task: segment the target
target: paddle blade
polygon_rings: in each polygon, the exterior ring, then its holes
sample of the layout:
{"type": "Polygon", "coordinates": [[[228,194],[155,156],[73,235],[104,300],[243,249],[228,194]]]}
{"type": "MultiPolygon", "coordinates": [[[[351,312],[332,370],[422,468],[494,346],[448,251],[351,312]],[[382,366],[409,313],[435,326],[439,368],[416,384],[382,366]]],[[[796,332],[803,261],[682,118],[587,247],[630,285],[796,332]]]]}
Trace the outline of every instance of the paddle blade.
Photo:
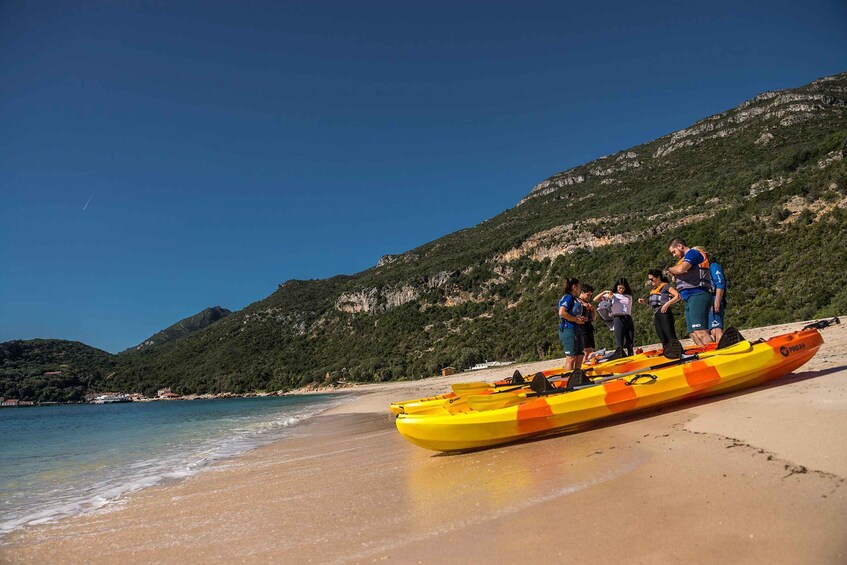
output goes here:
{"type": "Polygon", "coordinates": [[[493,388],[492,384],[485,382],[470,382],[468,383],[453,383],[451,386],[452,391],[458,394],[466,393],[470,391],[478,390],[482,390],[486,389],[493,388]]]}
{"type": "Polygon", "coordinates": [[[521,403],[527,398],[525,393],[506,393],[504,394],[480,395],[468,396],[467,400],[469,405],[473,410],[480,411],[484,411],[498,409],[516,405],[521,403]]]}
{"type": "Polygon", "coordinates": [[[437,402],[431,402],[405,405],[403,413],[410,415],[443,415],[451,412],[452,405],[450,399],[437,402]]]}

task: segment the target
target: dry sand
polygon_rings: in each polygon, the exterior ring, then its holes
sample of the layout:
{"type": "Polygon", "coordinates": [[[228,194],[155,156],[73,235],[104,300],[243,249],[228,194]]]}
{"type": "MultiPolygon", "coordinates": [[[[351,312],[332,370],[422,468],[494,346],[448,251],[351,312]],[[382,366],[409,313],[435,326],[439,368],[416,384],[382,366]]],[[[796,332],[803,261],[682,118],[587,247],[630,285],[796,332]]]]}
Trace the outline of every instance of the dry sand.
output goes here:
{"type": "MultiPolygon", "coordinates": [[[[847,380],[847,325],[824,330],[825,345],[809,364],[767,386],[619,420],[589,431],[457,455],[436,454],[411,445],[397,434],[387,410],[387,402],[442,392],[450,381],[503,378],[517,367],[525,374],[562,363],[551,361],[415,382],[357,387],[357,399],[298,427],[291,437],[229,461],[188,480],[139,492],[106,511],[30,528],[6,540],[0,559],[10,562],[53,563],[189,563],[210,562],[285,563],[345,563],[389,560],[404,563],[554,562],[559,563],[630,562],[847,563],[847,380]]],[[[800,323],[743,332],[749,338],[766,337],[801,327],[800,323]]]]}

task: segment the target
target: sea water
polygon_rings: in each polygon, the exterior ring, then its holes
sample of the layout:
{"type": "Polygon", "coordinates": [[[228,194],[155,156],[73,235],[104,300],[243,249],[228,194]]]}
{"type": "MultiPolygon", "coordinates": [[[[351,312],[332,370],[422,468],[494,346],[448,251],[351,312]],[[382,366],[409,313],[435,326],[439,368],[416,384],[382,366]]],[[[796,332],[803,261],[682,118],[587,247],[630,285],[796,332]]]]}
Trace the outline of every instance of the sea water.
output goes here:
{"type": "Polygon", "coordinates": [[[298,423],[346,400],[345,395],[291,395],[293,396],[92,405],[66,405],[43,407],[0,409],[0,543],[6,534],[24,525],[42,523],[64,516],[100,509],[130,492],[171,479],[180,479],[196,473],[216,461],[227,458],[283,437],[298,423]]]}

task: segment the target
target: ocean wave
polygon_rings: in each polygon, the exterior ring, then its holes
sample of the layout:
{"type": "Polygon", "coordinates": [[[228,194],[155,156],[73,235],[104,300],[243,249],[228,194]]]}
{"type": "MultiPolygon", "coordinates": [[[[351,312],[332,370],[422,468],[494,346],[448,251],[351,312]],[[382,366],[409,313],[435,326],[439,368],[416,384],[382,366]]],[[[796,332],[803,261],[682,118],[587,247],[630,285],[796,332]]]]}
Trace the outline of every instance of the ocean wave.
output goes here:
{"type": "Polygon", "coordinates": [[[16,492],[10,492],[9,484],[18,484],[9,480],[3,489],[4,499],[2,506],[3,519],[0,523],[0,545],[10,533],[24,527],[49,523],[68,516],[107,511],[130,494],[166,481],[183,480],[207,469],[212,465],[283,438],[291,428],[331,408],[349,401],[350,397],[345,395],[336,397],[323,396],[313,402],[280,407],[281,412],[256,415],[251,413],[229,415],[216,421],[214,426],[192,431],[190,424],[172,439],[158,443],[152,456],[133,459],[111,466],[101,467],[91,475],[83,475],[83,480],[70,481],[64,485],[63,472],[73,476],[73,471],[55,469],[42,473],[50,478],[39,483],[37,479],[22,481],[16,492]]]}

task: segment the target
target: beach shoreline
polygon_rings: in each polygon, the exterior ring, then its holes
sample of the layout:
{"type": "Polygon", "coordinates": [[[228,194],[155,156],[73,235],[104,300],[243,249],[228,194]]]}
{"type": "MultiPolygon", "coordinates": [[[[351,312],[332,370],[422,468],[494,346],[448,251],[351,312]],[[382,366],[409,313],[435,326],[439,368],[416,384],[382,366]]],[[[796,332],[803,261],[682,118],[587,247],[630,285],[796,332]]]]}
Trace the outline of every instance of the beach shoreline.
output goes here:
{"type": "MultiPolygon", "coordinates": [[[[841,563],[847,559],[845,479],[847,475],[847,368],[847,327],[841,325],[822,331],[826,343],[812,361],[792,374],[761,387],[614,420],[582,433],[560,435],[459,455],[442,455],[410,445],[397,433],[387,409],[388,402],[445,392],[449,383],[504,378],[517,369],[525,374],[562,365],[558,359],[421,380],[355,386],[327,392],[352,393],[356,397],[292,429],[291,436],[218,464],[192,478],[139,491],[105,510],[30,527],[9,535],[0,549],[3,562],[177,563],[215,561],[348,563],[388,559],[401,562],[509,562],[527,558],[543,562],[580,562],[619,559],[641,562],[696,561],[841,563]]],[[[748,339],[766,338],[803,327],[798,323],[742,331],[748,339]]]]}

